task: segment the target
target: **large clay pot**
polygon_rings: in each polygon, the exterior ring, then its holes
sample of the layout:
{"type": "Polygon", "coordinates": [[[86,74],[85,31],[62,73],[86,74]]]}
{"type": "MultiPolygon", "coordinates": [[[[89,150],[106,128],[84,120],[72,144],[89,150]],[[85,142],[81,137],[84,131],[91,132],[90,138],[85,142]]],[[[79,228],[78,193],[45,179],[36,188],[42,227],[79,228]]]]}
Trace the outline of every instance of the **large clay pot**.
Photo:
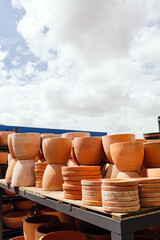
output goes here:
{"type": "Polygon", "coordinates": [[[12,139],[13,150],[18,160],[19,159],[35,159],[38,153],[39,153],[40,147],[40,134],[38,133],[15,133],[17,134],[13,134],[12,139]]]}
{"type": "Polygon", "coordinates": [[[6,173],[5,178],[7,184],[11,183],[12,176],[15,165],[16,165],[17,159],[13,158],[10,162],[7,169],[6,173]]]}
{"type": "Polygon", "coordinates": [[[34,159],[29,159],[27,160],[18,160],[14,168],[12,178],[12,185],[16,187],[29,186],[34,186],[35,184],[35,175],[34,171],[35,161],[34,159]]]}
{"type": "Polygon", "coordinates": [[[145,139],[135,139],[136,142],[140,142],[145,143],[148,141],[145,139]]]}
{"type": "Polygon", "coordinates": [[[64,133],[62,134],[62,138],[70,138],[72,140],[76,137],[90,137],[90,133],[88,132],[66,132],[68,133],[64,133]]]}
{"type": "Polygon", "coordinates": [[[72,143],[70,139],[68,138],[47,138],[43,140],[42,145],[43,155],[44,153],[45,158],[49,164],[50,163],[63,164],[67,163],[68,160],[71,152],[71,147],[72,143]]]}
{"type": "Polygon", "coordinates": [[[88,240],[86,235],[80,232],[74,231],[58,231],[56,232],[50,233],[45,236],[42,237],[41,240],[64,240],[65,237],[65,240],[88,240]]]}
{"type": "Polygon", "coordinates": [[[118,134],[114,135],[107,135],[102,137],[102,142],[104,151],[106,156],[110,163],[114,163],[113,162],[110,151],[110,144],[121,142],[126,142],[135,141],[135,135],[133,134],[118,134]]]}
{"type": "Polygon", "coordinates": [[[99,165],[102,159],[103,148],[102,147],[102,141],[101,137],[79,137],[74,139],[74,149],[76,157],[80,165],[99,165]]]}
{"type": "Polygon", "coordinates": [[[18,228],[22,227],[23,223],[23,220],[27,218],[27,213],[25,212],[10,212],[12,213],[7,213],[3,215],[3,220],[5,225],[10,228],[18,228]]]}
{"type": "Polygon", "coordinates": [[[12,142],[12,138],[13,134],[14,134],[16,133],[12,133],[8,135],[8,145],[9,151],[12,157],[12,158],[16,158],[16,156],[14,152],[12,142]]]}
{"type": "Polygon", "coordinates": [[[64,164],[48,164],[46,168],[43,176],[42,185],[43,190],[48,191],[61,190],[63,189],[62,185],[63,183],[63,179],[61,170],[62,166],[67,166],[64,164]]]}
{"type": "Polygon", "coordinates": [[[112,158],[114,163],[119,171],[138,171],[143,163],[144,151],[143,143],[139,142],[122,142],[118,143],[115,143],[110,145],[110,149],[112,158]]]}
{"type": "Polygon", "coordinates": [[[2,207],[2,212],[4,213],[8,212],[12,204],[12,202],[10,201],[4,201],[2,207]]]}
{"type": "Polygon", "coordinates": [[[25,240],[35,240],[35,230],[40,226],[45,224],[46,223],[50,223],[59,222],[59,218],[57,216],[45,215],[41,215],[39,216],[33,216],[25,219],[25,221],[23,223],[23,229],[25,240]]]}
{"type": "Polygon", "coordinates": [[[26,199],[18,199],[13,201],[13,205],[15,209],[15,210],[22,211],[27,211],[31,209],[33,207],[34,203],[33,201],[26,199]]]}
{"type": "Polygon", "coordinates": [[[4,164],[7,163],[8,159],[8,152],[0,152],[0,164],[4,164]]]}
{"type": "Polygon", "coordinates": [[[133,171],[129,172],[119,172],[116,178],[118,179],[131,178],[136,178],[140,177],[139,173],[136,171],[131,172],[133,171]]]}
{"type": "Polygon", "coordinates": [[[8,131],[3,131],[1,132],[0,133],[0,144],[4,145],[8,145],[8,135],[14,132],[8,131]]]}
{"type": "Polygon", "coordinates": [[[39,240],[42,236],[46,236],[48,233],[57,232],[55,231],[70,230],[76,230],[74,225],[68,223],[64,223],[58,222],[56,223],[46,224],[41,226],[36,229],[35,234],[35,240],[39,240]]]}
{"type": "Polygon", "coordinates": [[[160,142],[148,142],[144,144],[144,166],[147,168],[160,168],[160,142]]]}

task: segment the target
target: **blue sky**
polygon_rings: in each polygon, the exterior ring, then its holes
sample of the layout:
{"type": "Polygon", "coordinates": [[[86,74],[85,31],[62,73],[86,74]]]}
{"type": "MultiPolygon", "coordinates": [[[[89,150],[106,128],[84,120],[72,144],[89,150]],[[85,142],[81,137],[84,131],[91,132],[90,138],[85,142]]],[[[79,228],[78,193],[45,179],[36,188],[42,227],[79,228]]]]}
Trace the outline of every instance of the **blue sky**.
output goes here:
{"type": "Polygon", "coordinates": [[[159,0],[142,1],[104,0],[44,0],[0,0],[1,5],[0,12],[0,93],[3,103],[0,107],[0,116],[2,124],[42,127],[99,131],[104,131],[109,133],[130,132],[136,133],[141,138],[144,132],[158,131],[157,117],[160,113],[159,93],[160,85],[160,11],[159,0]]]}

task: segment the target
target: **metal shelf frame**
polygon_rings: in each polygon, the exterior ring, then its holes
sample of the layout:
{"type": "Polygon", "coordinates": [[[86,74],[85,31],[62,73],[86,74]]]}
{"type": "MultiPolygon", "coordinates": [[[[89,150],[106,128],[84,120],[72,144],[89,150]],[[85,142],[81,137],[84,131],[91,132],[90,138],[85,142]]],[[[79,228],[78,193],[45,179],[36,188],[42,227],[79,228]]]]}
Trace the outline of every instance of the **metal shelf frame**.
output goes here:
{"type": "Polygon", "coordinates": [[[100,212],[96,212],[92,210],[80,207],[64,202],[50,198],[41,196],[42,195],[33,194],[24,190],[5,185],[0,182],[0,240],[2,240],[2,225],[3,227],[2,220],[2,203],[3,189],[6,189],[17,194],[18,195],[26,198],[38,203],[69,215],[80,219],[100,227],[105,229],[111,231],[111,240],[134,240],[133,232],[137,231],[142,230],[151,226],[160,224],[160,208],[156,208],[153,212],[151,212],[147,215],[144,214],[132,216],[132,218],[125,220],[125,219],[121,221],[113,219],[112,216],[100,212]]]}

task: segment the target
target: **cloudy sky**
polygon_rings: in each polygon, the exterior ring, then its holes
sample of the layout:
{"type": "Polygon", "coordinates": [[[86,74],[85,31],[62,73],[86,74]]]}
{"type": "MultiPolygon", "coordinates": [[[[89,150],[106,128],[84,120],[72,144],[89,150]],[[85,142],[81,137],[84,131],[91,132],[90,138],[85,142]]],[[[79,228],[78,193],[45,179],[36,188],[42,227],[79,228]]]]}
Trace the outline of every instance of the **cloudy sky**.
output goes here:
{"type": "Polygon", "coordinates": [[[143,133],[158,131],[157,117],[160,113],[160,5],[158,0],[73,0],[0,0],[0,95],[1,99],[0,110],[0,123],[13,125],[69,129],[99,131],[114,133],[130,132],[135,133],[137,137],[142,137],[143,133]]]}

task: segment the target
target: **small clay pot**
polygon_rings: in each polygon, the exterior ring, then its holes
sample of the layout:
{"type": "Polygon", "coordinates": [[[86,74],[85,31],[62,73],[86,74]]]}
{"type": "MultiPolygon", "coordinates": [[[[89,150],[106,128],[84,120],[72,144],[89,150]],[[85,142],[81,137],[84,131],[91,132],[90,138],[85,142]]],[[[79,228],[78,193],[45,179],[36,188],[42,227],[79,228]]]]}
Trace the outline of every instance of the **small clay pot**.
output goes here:
{"type": "Polygon", "coordinates": [[[15,210],[22,211],[27,211],[31,209],[34,205],[34,202],[30,200],[26,199],[18,199],[20,200],[15,200],[13,201],[13,205],[15,209],[15,210]]]}
{"type": "Polygon", "coordinates": [[[0,152],[0,164],[6,164],[8,160],[8,152],[0,152]]]}
{"type": "Polygon", "coordinates": [[[69,158],[71,151],[71,147],[72,143],[70,139],[68,138],[45,138],[42,143],[42,147],[45,158],[46,159],[48,163],[53,164],[53,163],[58,164],[66,164],[69,158]]]}
{"type": "Polygon", "coordinates": [[[10,212],[12,213],[7,213],[3,215],[3,220],[5,225],[10,228],[18,228],[22,227],[23,223],[23,220],[27,218],[27,213],[25,212],[10,212]]]}
{"type": "Polygon", "coordinates": [[[113,163],[112,157],[110,151],[110,145],[114,143],[125,142],[135,141],[135,135],[133,134],[117,134],[113,135],[107,135],[102,137],[102,142],[104,151],[107,158],[110,163],[113,163]]]}
{"type": "Polygon", "coordinates": [[[18,160],[19,159],[35,159],[39,152],[40,148],[40,134],[38,133],[15,133],[14,135],[13,133],[12,140],[13,150],[18,160]]]}
{"type": "Polygon", "coordinates": [[[35,161],[34,159],[30,159],[28,160],[18,160],[14,168],[12,178],[12,185],[16,187],[30,186],[34,186],[35,184],[35,176],[34,169],[35,161]]]}
{"type": "Polygon", "coordinates": [[[15,165],[16,165],[17,159],[13,158],[10,162],[7,169],[6,173],[5,178],[7,184],[11,183],[12,176],[15,165]]]}
{"type": "Polygon", "coordinates": [[[59,222],[59,218],[57,216],[45,215],[42,215],[38,216],[33,216],[25,219],[25,221],[23,223],[23,228],[24,236],[25,240],[35,240],[35,230],[40,226],[45,224],[46,223],[50,223],[59,222]]]}
{"type": "Polygon", "coordinates": [[[12,204],[12,202],[10,201],[5,201],[4,203],[3,201],[2,208],[2,212],[4,213],[8,212],[12,204]]]}
{"type": "Polygon", "coordinates": [[[42,207],[40,210],[41,215],[51,215],[58,216],[58,211],[55,210],[47,207],[42,207]]]}
{"type": "Polygon", "coordinates": [[[84,234],[80,232],[75,231],[71,231],[67,230],[69,231],[59,231],[47,234],[47,235],[42,237],[41,240],[63,240],[64,238],[65,235],[65,240],[76,240],[74,239],[81,240],[87,240],[87,236],[84,234]]]}
{"type": "Polygon", "coordinates": [[[144,161],[143,163],[146,168],[160,168],[160,142],[148,142],[144,144],[144,161]]]}
{"type": "Polygon", "coordinates": [[[139,173],[136,171],[132,171],[134,172],[119,172],[117,176],[117,179],[131,178],[136,178],[140,177],[139,173]]]}
{"type": "Polygon", "coordinates": [[[120,143],[115,143],[110,145],[110,150],[112,158],[112,159],[118,170],[122,172],[131,171],[138,171],[140,168],[143,162],[144,152],[144,148],[143,146],[144,144],[140,142],[122,142],[120,143]]]}
{"type": "Polygon", "coordinates": [[[8,135],[8,145],[9,151],[12,157],[12,158],[16,158],[16,156],[13,149],[12,140],[12,135],[16,133],[12,133],[8,135]]]}
{"type": "Polygon", "coordinates": [[[3,145],[8,145],[8,135],[14,132],[8,131],[3,131],[1,132],[0,133],[0,144],[3,145]]]}
{"type": "Polygon", "coordinates": [[[102,159],[103,148],[102,147],[102,141],[101,137],[79,137],[74,139],[74,149],[76,157],[80,165],[99,165],[102,159]]]}

